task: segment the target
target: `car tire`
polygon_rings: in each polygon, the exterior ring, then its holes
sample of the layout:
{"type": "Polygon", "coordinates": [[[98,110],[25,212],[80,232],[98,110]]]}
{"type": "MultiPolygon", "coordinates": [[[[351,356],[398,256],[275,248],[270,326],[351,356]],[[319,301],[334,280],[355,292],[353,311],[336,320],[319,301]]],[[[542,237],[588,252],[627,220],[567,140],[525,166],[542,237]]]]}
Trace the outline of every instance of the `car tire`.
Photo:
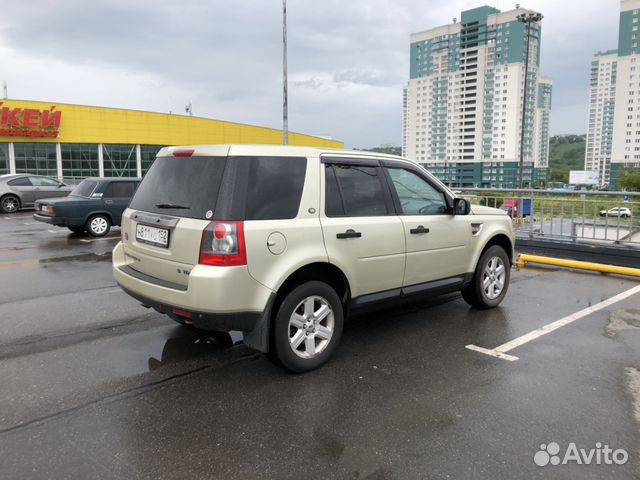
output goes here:
{"type": "Polygon", "coordinates": [[[109,217],[103,214],[97,214],[92,216],[86,221],[85,228],[87,233],[93,237],[102,237],[108,234],[111,227],[111,223],[109,217]]]}
{"type": "Polygon", "coordinates": [[[85,227],[83,226],[68,226],[67,228],[72,232],[77,234],[84,233],[85,231],[85,227]]]}
{"type": "Polygon", "coordinates": [[[318,368],[329,360],[339,343],[343,327],[343,309],[342,304],[336,292],[328,284],[318,281],[310,281],[297,287],[287,294],[278,308],[274,321],[272,333],[274,337],[272,345],[274,350],[270,358],[276,357],[276,362],[291,372],[298,373],[306,372],[318,368]]]}
{"type": "Polygon", "coordinates": [[[0,209],[4,214],[14,213],[18,211],[21,207],[20,200],[17,196],[11,195],[4,195],[0,201],[0,209]]]}
{"type": "Polygon", "coordinates": [[[625,213],[626,214],[622,214],[621,217],[627,219],[625,218],[629,218],[629,215],[625,213]]]}
{"type": "Polygon", "coordinates": [[[510,279],[510,263],[508,254],[502,247],[495,245],[487,249],[482,255],[477,265],[472,280],[462,291],[462,295],[465,301],[473,307],[480,309],[494,308],[501,303],[507,292],[510,279]]]}

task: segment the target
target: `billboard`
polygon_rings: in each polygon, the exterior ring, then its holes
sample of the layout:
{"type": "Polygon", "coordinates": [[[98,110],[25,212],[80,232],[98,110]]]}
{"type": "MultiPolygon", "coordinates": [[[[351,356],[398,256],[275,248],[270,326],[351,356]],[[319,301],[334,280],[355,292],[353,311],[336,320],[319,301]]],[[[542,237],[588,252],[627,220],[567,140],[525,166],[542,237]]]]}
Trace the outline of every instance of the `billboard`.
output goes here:
{"type": "Polygon", "coordinates": [[[598,185],[599,181],[599,175],[597,171],[581,170],[571,170],[569,176],[569,183],[572,185],[598,185]]]}

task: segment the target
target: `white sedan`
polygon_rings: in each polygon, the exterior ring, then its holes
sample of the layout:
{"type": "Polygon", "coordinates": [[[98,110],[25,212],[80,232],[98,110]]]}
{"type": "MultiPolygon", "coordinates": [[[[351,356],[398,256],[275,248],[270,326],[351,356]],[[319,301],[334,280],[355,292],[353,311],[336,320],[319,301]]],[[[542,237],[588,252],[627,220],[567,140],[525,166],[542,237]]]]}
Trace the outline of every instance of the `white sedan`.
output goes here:
{"type": "Polygon", "coordinates": [[[604,217],[606,216],[627,218],[631,217],[631,208],[613,208],[608,210],[602,210],[599,212],[600,216],[604,217]]]}

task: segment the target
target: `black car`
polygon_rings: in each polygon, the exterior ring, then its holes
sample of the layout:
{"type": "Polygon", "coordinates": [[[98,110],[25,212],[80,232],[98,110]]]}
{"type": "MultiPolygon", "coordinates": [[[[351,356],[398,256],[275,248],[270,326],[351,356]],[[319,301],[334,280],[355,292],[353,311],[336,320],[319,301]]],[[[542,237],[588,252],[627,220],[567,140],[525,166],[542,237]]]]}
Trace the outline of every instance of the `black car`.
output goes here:
{"type": "Polygon", "coordinates": [[[120,225],[123,212],[127,207],[141,180],[137,178],[90,178],[83,180],[66,198],[56,198],[42,199],[35,203],[35,210],[34,219],[43,222],[62,227],[66,227],[74,233],[80,233],[86,230],[91,236],[100,237],[107,235],[111,227],[120,225]]]}

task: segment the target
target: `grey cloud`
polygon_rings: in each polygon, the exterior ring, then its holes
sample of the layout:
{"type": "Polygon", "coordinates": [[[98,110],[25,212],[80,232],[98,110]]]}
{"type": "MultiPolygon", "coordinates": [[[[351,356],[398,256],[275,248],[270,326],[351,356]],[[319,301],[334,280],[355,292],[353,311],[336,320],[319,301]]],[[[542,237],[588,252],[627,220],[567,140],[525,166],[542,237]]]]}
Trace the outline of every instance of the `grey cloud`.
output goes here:
{"type": "MultiPolygon", "coordinates": [[[[35,64],[45,59],[54,67],[47,75],[63,75],[67,66],[78,66],[105,71],[105,78],[121,72],[131,72],[129,80],[98,85],[100,98],[134,99],[131,108],[137,108],[135,97],[154,98],[150,90],[157,89],[157,104],[143,107],[165,111],[168,95],[193,100],[196,114],[279,127],[281,120],[281,2],[277,0],[187,0],[180,2],[142,0],[134,1],[35,0],[14,3],[0,15],[0,46],[35,64]]],[[[450,22],[461,10],[477,6],[476,1],[419,0],[327,0],[320,2],[308,0],[288,0],[291,128],[298,131],[330,135],[358,147],[400,142],[402,89],[408,78],[409,33],[450,22]]],[[[543,12],[542,72],[553,77],[555,84],[551,131],[583,132],[586,125],[589,59],[595,51],[615,47],[618,10],[617,0],[585,2],[577,1],[532,0],[522,4],[543,12]]],[[[45,83],[33,95],[59,96],[74,102],[77,77],[64,90],[48,91],[45,83]]],[[[514,7],[500,2],[503,10],[514,7]]],[[[19,71],[12,78],[20,79],[19,71]]]]}

